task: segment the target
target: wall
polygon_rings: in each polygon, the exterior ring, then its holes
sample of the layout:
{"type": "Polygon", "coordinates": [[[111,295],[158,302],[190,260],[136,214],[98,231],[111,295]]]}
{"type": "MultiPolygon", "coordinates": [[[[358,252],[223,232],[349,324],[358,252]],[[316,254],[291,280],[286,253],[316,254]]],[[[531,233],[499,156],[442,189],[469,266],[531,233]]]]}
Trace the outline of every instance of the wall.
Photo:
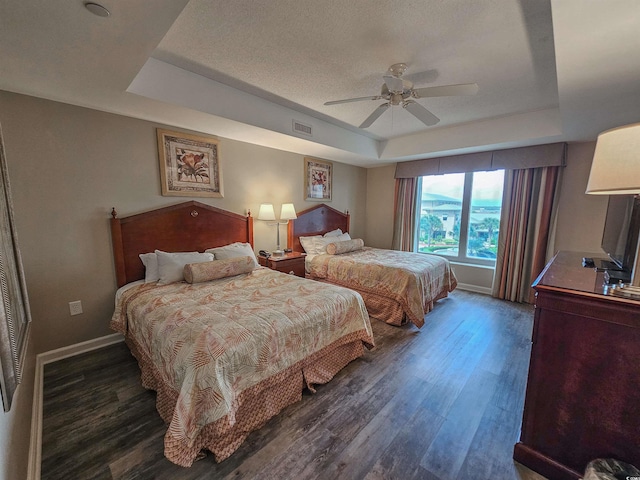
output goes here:
{"type": "Polygon", "coordinates": [[[367,193],[366,200],[367,204],[366,215],[366,245],[378,248],[382,248],[391,249],[393,238],[393,227],[395,184],[394,174],[395,172],[395,164],[388,166],[367,169],[367,193]]]}
{"type": "MultiPolygon", "coordinates": [[[[583,142],[569,145],[566,165],[562,174],[557,222],[551,255],[559,250],[585,252],[603,255],[600,245],[608,196],[586,195],[585,191],[596,142],[583,142]]],[[[369,169],[367,175],[367,237],[369,245],[390,248],[393,234],[393,206],[395,165],[369,169]]],[[[493,278],[493,269],[463,264],[452,264],[461,288],[490,294],[493,278]]]]}
{"type": "MultiPolygon", "coordinates": [[[[115,207],[121,216],[186,201],[188,197],[161,197],[155,128],[167,126],[55,102],[0,91],[0,122],[3,128],[17,224],[31,305],[35,352],[39,353],[114,333],[108,328],[116,285],[112,256],[109,223],[111,207],[115,207]],[[69,313],[68,301],[82,300],[84,314],[71,317],[69,313]]],[[[220,154],[225,196],[221,199],[196,199],[204,203],[242,214],[249,208],[256,216],[260,202],[272,202],[277,210],[282,202],[293,202],[299,211],[315,204],[303,200],[303,156],[226,139],[220,139],[220,154]]],[[[363,168],[334,163],[333,208],[350,211],[352,215],[352,232],[356,237],[365,235],[366,172],[363,168]]],[[[276,228],[255,220],[255,249],[275,249],[276,228]]],[[[286,233],[283,225],[281,236],[286,244],[286,233]]]]}
{"type": "Polygon", "coordinates": [[[604,253],[600,247],[609,195],[589,195],[585,194],[596,142],[582,142],[569,145],[568,151],[567,164],[563,172],[561,193],[560,193],[556,232],[554,246],[554,251],[561,250],[592,253],[604,257],[604,253]]]}

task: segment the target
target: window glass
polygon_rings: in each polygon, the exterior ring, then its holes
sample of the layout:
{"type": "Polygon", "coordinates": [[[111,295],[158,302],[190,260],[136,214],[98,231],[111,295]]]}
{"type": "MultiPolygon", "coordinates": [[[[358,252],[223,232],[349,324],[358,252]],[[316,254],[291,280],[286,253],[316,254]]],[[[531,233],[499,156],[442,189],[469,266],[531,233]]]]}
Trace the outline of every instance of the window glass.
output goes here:
{"type": "Polygon", "coordinates": [[[421,213],[419,224],[419,232],[418,236],[419,244],[418,250],[422,252],[433,253],[450,256],[458,256],[459,251],[460,226],[465,174],[460,173],[422,177],[421,213]]]}
{"type": "Polygon", "coordinates": [[[497,256],[497,243],[500,221],[504,173],[503,169],[498,171],[474,172],[473,177],[471,195],[467,251],[467,256],[474,258],[487,258],[495,260],[497,256]]]}
{"type": "Polygon", "coordinates": [[[422,177],[422,184],[420,217],[418,225],[418,252],[432,253],[449,257],[453,260],[494,266],[496,257],[503,189],[504,169],[495,171],[462,173],[428,176],[422,177]]]}

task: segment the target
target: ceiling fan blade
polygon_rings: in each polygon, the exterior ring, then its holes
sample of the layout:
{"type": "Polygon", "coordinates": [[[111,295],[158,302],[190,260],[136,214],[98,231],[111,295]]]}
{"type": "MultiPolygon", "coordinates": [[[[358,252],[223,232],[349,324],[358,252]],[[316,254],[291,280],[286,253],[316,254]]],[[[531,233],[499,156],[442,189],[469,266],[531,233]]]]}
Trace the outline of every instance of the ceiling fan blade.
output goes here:
{"type": "Polygon", "coordinates": [[[371,126],[373,122],[379,118],[391,105],[388,103],[384,103],[375,109],[372,113],[358,128],[367,128],[371,126]]]}
{"type": "Polygon", "coordinates": [[[325,106],[332,105],[341,104],[361,101],[368,100],[379,100],[384,98],[380,96],[368,96],[366,97],[359,97],[341,100],[329,101],[324,103],[325,106]]]}
{"type": "Polygon", "coordinates": [[[404,88],[404,83],[402,78],[391,75],[384,75],[383,77],[385,84],[390,92],[402,92],[404,88]]]}
{"type": "Polygon", "coordinates": [[[449,85],[429,87],[414,89],[412,96],[416,98],[438,97],[447,96],[474,95],[478,92],[478,86],[475,82],[470,84],[449,85]]]}
{"type": "Polygon", "coordinates": [[[413,101],[406,101],[403,105],[404,108],[421,121],[427,126],[431,126],[436,124],[439,122],[439,118],[437,117],[424,107],[418,103],[413,101]]]}

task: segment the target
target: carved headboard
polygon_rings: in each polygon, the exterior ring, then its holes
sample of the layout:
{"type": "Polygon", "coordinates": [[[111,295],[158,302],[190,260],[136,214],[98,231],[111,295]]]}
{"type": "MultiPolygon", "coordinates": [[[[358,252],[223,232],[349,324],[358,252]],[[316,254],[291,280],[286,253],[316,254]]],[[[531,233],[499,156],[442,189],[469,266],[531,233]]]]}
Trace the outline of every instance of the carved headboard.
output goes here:
{"type": "Polygon", "coordinates": [[[115,207],[112,211],[111,228],[115,267],[118,287],[130,282],[144,278],[144,267],[139,257],[141,253],[152,252],[157,249],[170,252],[189,251],[203,251],[209,248],[221,246],[235,242],[248,242],[253,246],[253,219],[250,213],[246,216],[230,212],[195,201],[190,201],[118,219],[115,207]]]}
{"type": "Polygon", "coordinates": [[[340,228],[344,232],[349,232],[350,216],[349,212],[343,213],[325,204],[318,204],[297,214],[297,218],[289,222],[287,239],[288,245],[293,251],[304,252],[299,240],[300,236],[322,235],[327,232],[340,228]]]}

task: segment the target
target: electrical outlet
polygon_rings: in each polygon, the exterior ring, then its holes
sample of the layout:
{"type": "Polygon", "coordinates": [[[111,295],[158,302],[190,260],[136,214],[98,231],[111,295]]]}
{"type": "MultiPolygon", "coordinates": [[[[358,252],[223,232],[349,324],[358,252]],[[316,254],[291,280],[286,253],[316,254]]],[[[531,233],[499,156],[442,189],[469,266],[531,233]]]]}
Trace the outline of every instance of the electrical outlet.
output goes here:
{"type": "Polygon", "coordinates": [[[78,315],[83,313],[82,305],[80,300],[77,301],[69,302],[69,307],[70,313],[73,317],[73,315],[78,315]]]}

